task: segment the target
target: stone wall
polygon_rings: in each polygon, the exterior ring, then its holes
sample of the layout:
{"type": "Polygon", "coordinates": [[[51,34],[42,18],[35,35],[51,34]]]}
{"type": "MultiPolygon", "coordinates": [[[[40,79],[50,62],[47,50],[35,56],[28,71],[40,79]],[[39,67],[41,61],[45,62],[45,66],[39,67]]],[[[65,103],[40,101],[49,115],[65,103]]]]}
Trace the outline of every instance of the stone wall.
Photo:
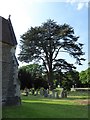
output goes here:
{"type": "Polygon", "coordinates": [[[15,105],[20,104],[20,92],[19,94],[20,90],[20,86],[18,81],[17,72],[18,66],[16,62],[14,56],[15,58],[15,53],[14,53],[11,51],[13,47],[7,44],[3,43],[2,46],[2,99],[3,105],[15,105]]]}
{"type": "Polygon", "coordinates": [[[9,45],[7,44],[2,44],[2,102],[5,103],[7,94],[8,85],[9,81],[10,69],[10,49],[11,49],[9,45]]]}
{"type": "Polygon", "coordinates": [[[0,41],[0,120],[2,119],[2,43],[0,41]]]}
{"type": "Polygon", "coordinates": [[[0,90],[0,106],[1,104],[4,105],[16,105],[20,104],[20,87],[18,79],[18,74],[17,69],[18,71],[18,65],[15,55],[15,48],[17,44],[16,36],[15,35],[12,24],[10,18],[6,19],[0,16],[0,88],[3,88],[1,89],[0,90]]]}
{"type": "MultiPolygon", "coordinates": [[[[0,42],[0,115],[0,120],[2,119],[2,42],[0,42]]],[[[2,40],[2,19],[0,19],[0,41],[2,40]]]]}

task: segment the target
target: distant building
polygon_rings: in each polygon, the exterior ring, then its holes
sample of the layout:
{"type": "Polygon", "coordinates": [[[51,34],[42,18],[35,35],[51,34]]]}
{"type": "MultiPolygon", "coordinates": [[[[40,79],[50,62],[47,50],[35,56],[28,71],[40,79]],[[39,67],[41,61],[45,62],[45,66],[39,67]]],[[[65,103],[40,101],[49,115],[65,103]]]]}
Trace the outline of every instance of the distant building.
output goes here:
{"type": "MultiPolygon", "coordinates": [[[[1,60],[0,61],[2,65],[2,80],[1,79],[0,82],[2,81],[2,101],[2,105],[19,105],[21,101],[20,100],[20,87],[18,79],[18,64],[17,60],[15,56],[15,53],[17,42],[14,32],[10,18],[6,19],[0,16],[0,47],[2,47],[2,60],[1,60]]],[[[0,58],[1,59],[1,57],[0,58]]]]}

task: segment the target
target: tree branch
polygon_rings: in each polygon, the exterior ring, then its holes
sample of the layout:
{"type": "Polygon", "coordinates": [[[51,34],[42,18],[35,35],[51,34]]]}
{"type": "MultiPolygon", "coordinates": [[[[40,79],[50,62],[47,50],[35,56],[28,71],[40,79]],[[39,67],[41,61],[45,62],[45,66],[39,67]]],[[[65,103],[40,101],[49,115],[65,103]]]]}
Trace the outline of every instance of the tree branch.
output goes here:
{"type": "Polygon", "coordinates": [[[61,49],[62,46],[60,46],[57,51],[54,58],[52,59],[55,60],[58,54],[60,49],[61,49]]]}
{"type": "Polygon", "coordinates": [[[46,71],[48,71],[45,60],[40,56],[41,60],[42,58],[43,64],[45,67],[46,71]]]}

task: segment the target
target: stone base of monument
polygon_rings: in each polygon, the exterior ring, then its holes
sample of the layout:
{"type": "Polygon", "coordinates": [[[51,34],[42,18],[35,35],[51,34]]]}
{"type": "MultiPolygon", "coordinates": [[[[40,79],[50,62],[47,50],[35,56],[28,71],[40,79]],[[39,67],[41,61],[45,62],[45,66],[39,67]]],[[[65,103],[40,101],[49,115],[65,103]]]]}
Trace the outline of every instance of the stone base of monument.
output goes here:
{"type": "Polygon", "coordinates": [[[2,106],[8,106],[21,105],[21,101],[20,97],[16,96],[14,97],[7,97],[7,99],[2,101],[2,106]]]}

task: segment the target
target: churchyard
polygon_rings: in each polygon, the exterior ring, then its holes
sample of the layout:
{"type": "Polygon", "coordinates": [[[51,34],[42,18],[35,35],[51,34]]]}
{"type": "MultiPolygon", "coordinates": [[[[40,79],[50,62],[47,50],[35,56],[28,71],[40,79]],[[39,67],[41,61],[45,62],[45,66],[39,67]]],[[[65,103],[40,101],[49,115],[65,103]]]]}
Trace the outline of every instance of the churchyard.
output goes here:
{"type": "Polygon", "coordinates": [[[36,94],[32,95],[32,91],[31,93],[30,91],[28,96],[26,96],[24,91],[21,95],[21,97],[22,101],[21,106],[11,106],[3,107],[3,118],[88,118],[89,108],[90,100],[88,92],[86,91],[87,90],[83,91],[77,90],[79,91],[72,91],[68,92],[67,98],[61,98],[59,95],[59,98],[54,98],[53,94],[50,90],[49,93],[51,94],[51,98],[50,96],[47,97],[43,95],[42,96],[39,90],[37,96],[35,91],[35,93],[36,94]]]}

